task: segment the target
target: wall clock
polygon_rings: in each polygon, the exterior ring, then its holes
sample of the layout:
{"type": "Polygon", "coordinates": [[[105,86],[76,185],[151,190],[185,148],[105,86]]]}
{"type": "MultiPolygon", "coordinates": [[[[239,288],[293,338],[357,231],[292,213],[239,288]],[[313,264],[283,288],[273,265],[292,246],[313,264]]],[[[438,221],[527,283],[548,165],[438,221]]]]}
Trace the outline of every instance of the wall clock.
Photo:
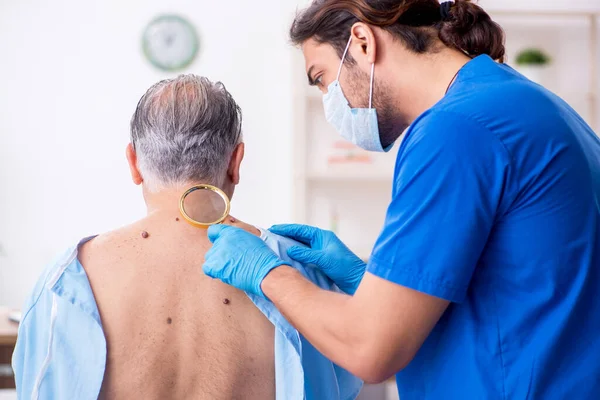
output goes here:
{"type": "Polygon", "coordinates": [[[192,63],[197,54],[199,46],[199,40],[196,31],[191,23],[182,17],[175,15],[161,15],[150,22],[144,31],[142,43],[144,53],[147,59],[156,67],[165,71],[177,71],[183,69],[192,63]]]}

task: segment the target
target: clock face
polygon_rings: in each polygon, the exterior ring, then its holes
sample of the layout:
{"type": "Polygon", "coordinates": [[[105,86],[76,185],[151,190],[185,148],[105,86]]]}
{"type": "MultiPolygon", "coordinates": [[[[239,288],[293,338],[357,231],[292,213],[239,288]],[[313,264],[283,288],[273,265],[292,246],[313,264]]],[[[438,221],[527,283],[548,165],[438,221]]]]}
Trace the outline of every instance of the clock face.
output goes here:
{"type": "Polygon", "coordinates": [[[163,15],[153,20],[147,27],[143,35],[143,47],[144,53],[150,62],[158,68],[167,71],[173,71],[180,70],[188,66],[194,59],[198,51],[198,38],[194,27],[186,20],[178,16],[172,15],[163,15]]]}

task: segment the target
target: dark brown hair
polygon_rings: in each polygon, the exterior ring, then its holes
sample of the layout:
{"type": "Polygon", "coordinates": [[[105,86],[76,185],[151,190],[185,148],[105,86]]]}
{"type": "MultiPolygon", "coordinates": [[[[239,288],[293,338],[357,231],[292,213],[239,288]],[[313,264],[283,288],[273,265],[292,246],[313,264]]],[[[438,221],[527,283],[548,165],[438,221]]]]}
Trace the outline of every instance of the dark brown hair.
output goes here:
{"type": "Polygon", "coordinates": [[[505,52],[503,30],[482,8],[468,0],[456,0],[446,13],[442,12],[439,0],[315,0],[310,6],[297,15],[290,30],[290,36],[293,43],[298,45],[313,37],[318,43],[330,43],[341,56],[349,38],[351,28],[354,23],[361,22],[384,29],[397,37],[414,53],[423,53],[436,50],[432,45],[436,36],[447,46],[460,50],[472,58],[485,53],[495,60],[503,61],[505,52]],[[444,19],[441,14],[446,14],[444,19]]]}

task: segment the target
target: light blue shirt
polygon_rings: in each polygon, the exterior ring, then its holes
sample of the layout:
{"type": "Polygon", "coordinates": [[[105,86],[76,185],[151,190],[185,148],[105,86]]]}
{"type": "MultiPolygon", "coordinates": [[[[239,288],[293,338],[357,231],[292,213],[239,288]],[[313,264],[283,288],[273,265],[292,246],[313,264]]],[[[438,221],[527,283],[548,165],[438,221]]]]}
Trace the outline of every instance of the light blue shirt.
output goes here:
{"type": "MultiPolygon", "coordinates": [[[[101,388],[106,365],[107,347],[97,306],[85,270],[77,259],[78,247],[92,238],[87,238],[70,248],[47,268],[37,283],[32,295],[26,302],[13,359],[13,366],[19,399],[75,399],[80,400],[97,399],[101,388]]],[[[271,302],[249,294],[252,301],[275,326],[275,374],[277,399],[307,399],[346,400],[355,399],[362,387],[362,381],[331,362],[320,353],[288,323],[271,302]]],[[[287,257],[287,248],[299,244],[292,240],[261,230],[261,237],[273,251],[297,269],[306,277],[320,287],[329,290],[337,290],[331,281],[316,269],[303,266],[287,257]]]]}

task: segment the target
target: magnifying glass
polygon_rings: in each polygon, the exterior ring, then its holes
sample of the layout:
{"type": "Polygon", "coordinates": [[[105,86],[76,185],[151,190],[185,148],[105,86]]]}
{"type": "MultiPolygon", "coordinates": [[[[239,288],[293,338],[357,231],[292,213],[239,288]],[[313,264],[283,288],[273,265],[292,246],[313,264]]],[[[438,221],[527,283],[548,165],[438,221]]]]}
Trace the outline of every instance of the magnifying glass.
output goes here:
{"type": "Polygon", "coordinates": [[[181,214],[186,221],[195,227],[207,229],[209,226],[223,222],[230,212],[230,201],[227,195],[220,189],[214,186],[206,184],[202,184],[193,186],[184,192],[180,199],[179,208],[181,214]]]}

